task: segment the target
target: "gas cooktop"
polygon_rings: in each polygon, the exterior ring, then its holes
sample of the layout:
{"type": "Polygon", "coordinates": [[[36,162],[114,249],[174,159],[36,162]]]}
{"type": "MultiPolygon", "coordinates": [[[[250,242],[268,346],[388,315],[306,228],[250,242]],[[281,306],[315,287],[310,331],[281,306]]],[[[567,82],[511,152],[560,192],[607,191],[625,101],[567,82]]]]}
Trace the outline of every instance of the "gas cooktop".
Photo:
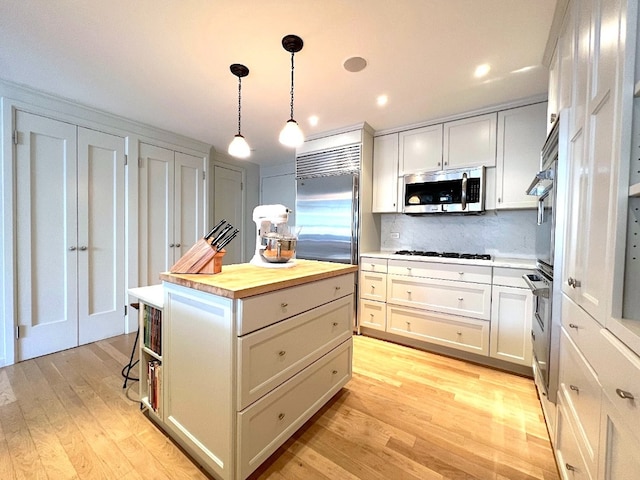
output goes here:
{"type": "Polygon", "coordinates": [[[424,251],[414,250],[400,250],[393,253],[400,255],[422,256],[431,257],[453,258],[466,259],[487,260],[491,260],[491,254],[471,254],[467,253],[447,252],[424,251]]]}

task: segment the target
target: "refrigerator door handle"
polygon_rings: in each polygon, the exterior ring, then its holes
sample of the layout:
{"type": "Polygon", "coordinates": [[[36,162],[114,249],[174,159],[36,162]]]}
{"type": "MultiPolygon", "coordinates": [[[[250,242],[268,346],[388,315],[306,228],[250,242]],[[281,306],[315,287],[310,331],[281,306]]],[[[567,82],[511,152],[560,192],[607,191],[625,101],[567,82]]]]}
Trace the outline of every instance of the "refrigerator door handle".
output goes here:
{"type": "Polygon", "coordinates": [[[355,175],[353,176],[352,191],[352,197],[353,201],[352,206],[352,217],[351,240],[351,265],[358,265],[358,252],[359,216],[359,177],[355,175]]]}

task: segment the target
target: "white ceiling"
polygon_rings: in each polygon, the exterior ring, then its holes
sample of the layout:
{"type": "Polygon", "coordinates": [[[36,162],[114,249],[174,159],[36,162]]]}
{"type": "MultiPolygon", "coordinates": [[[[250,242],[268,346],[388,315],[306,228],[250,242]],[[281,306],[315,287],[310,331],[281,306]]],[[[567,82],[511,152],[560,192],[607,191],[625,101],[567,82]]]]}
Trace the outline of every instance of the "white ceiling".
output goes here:
{"type": "Polygon", "coordinates": [[[48,92],[71,100],[212,144],[218,150],[224,151],[237,130],[237,79],[228,71],[231,63],[243,63],[251,72],[242,82],[242,132],[253,149],[250,161],[264,165],[284,163],[293,158],[293,153],[277,142],[278,133],[289,116],[290,54],[280,46],[283,35],[298,34],[304,41],[304,49],[295,55],[295,116],[307,136],[367,121],[377,131],[413,124],[546,93],[548,73],[541,63],[557,0],[106,0],[0,0],[0,78],[48,92]],[[341,65],[350,56],[363,56],[369,65],[360,73],[348,73],[341,65]],[[493,67],[487,77],[478,80],[472,75],[476,66],[487,62],[493,67]],[[377,107],[376,98],[383,93],[389,97],[387,106],[377,107]],[[320,117],[316,128],[308,125],[311,114],[320,117]]]}

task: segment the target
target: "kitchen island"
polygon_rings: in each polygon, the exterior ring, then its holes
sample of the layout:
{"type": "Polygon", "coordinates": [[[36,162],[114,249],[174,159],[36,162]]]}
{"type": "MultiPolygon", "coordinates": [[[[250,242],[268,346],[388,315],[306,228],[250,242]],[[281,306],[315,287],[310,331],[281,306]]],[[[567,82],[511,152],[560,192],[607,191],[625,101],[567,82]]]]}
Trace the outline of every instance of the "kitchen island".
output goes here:
{"type": "MultiPolygon", "coordinates": [[[[221,273],[213,275],[162,274],[164,298],[162,308],[161,341],[156,353],[141,341],[141,398],[153,391],[156,399],[152,408],[147,408],[148,415],[183,447],[210,473],[220,479],[245,479],[350,380],[351,374],[355,274],[357,266],[315,261],[296,260],[292,268],[262,268],[247,264],[225,266],[221,273]],[[148,362],[154,362],[156,378],[144,383],[148,362]]],[[[141,313],[141,333],[144,329],[145,315],[141,313]]]]}

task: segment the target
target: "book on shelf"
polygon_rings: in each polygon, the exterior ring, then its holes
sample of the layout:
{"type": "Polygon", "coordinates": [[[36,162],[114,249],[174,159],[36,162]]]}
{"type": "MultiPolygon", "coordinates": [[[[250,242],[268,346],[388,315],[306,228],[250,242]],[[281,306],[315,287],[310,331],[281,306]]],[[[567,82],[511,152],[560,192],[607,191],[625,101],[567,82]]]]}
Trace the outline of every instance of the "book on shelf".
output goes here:
{"type": "Polygon", "coordinates": [[[154,359],[149,361],[147,364],[147,379],[148,401],[150,407],[155,413],[160,414],[161,409],[162,389],[162,365],[160,361],[154,359]]]}
{"type": "Polygon", "coordinates": [[[145,305],[143,313],[143,334],[144,346],[149,349],[160,355],[162,354],[161,347],[161,335],[162,311],[149,305],[145,305]]]}

